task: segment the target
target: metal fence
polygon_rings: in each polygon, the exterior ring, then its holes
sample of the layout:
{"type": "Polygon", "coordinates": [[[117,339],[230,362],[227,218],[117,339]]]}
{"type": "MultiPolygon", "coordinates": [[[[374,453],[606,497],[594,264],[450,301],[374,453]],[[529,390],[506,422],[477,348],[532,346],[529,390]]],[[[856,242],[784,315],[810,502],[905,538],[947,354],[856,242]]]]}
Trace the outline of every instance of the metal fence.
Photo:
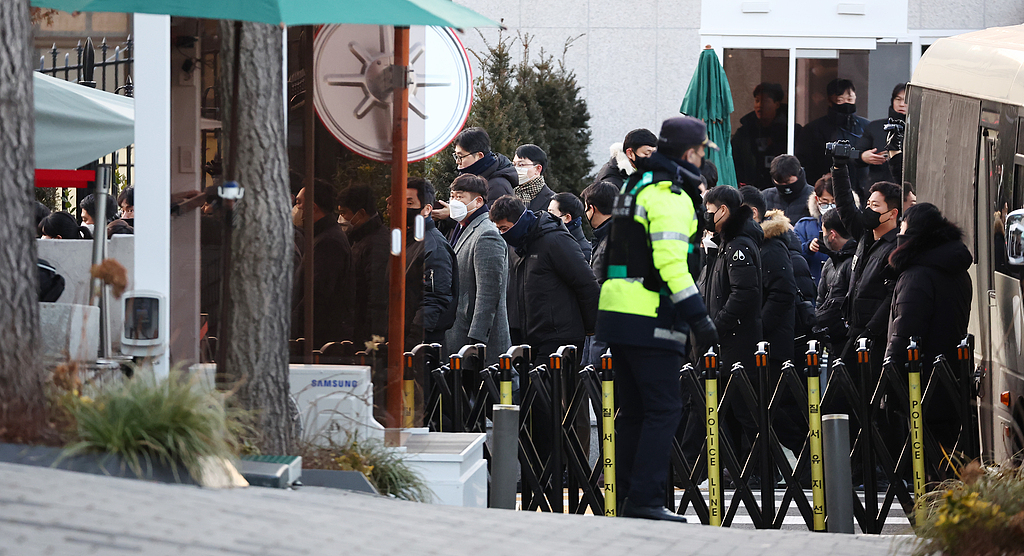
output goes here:
{"type": "MultiPolygon", "coordinates": [[[[722,370],[712,349],[697,366],[688,364],[680,370],[680,389],[697,407],[688,418],[698,417],[705,434],[695,445],[678,433],[672,450],[670,478],[682,493],[677,505],[672,487],[665,505],[682,514],[691,506],[702,523],[729,527],[742,507],[756,528],[780,528],[793,507],[810,530],[825,530],[824,484],[821,427],[822,408],[838,408],[849,414],[853,431],[850,456],[859,466],[865,496],[853,496],[853,515],[864,533],[880,533],[895,503],[913,524],[915,501],[926,492],[926,483],[951,476],[954,454],[966,459],[978,457],[976,380],[973,367],[973,337],[964,338],[952,363],[941,355],[924,367],[916,343],[911,343],[906,370],[884,361],[880,372],[873,372],[868,342],[862,340],[856,353],[858,369],[852,375],[840,359],[831,363],[827,384],[823,389],[817,342],[810,342],[799,367],[787,361],[775,375],[769,367],[768,343],[761,343],[755,356],[756,368],[748,372],[741,364],[722,370]],[[781,421],[796,414],[802,436],[795,465],[791,465],[777,434],[781,421]],[[925,416],[939,410],[951,411],[958,428],[941,440],[925,423],[925,416]],[[720,420],[732,415],[756,423],[756,431],[746,430],[750,445],[735,445],[738,436],[719,429],[720,420]],[[893,435],[892,418],[903,423],[893,435]],[[734,489],[726,505],[723,490],[734,489]],[[776,490],[784,492],[776,508],[776,490]],[[707,479],[707,492],[699,487],[707,479]]],[[[564,346],[539,365],[532,365],[530,346],[514,346],[494,365],[486,366],[486,346],[468,345],[444,362],[437,344],[418,346],[406,356],[406,390],[419,375],[424,395],[423,426],[443,432],[484,432],[494,404],[510,403],[513,375],[519,376],[521,509],[562,512],[566,491],[569,512],[614,515],[614,432],[610,424],[615,411],[612,393],[613,359],[609,354],[602,359],[602,369],[577,368],[576,346],[564,346]],[[596,415],[601,446],[597,463],[591,467],[586,454],[591,432],[577,426],[579,413],[588,411],[588,403],[596,415]]]]}
{"type": "MultiPolygon", "coordinates": [[[[132,78],[133,54],[133,42],[130,35],[123,44],[108,45],[106,38],[102,39],[99,46],[95,47],[91,38],[81,41],[69,52],[61,52],[54,43],[48,53],[40,56],[37,71],[46,75],[128,97],[133,97],[134,89],[132,78]]],[[[114,195],[124,187],[134,183],[134,155],[132,145],[128,145],[121,154],[115,152],[108,155],[98,162],[102,164],[110,164],[117,172],[114,195]]]]}

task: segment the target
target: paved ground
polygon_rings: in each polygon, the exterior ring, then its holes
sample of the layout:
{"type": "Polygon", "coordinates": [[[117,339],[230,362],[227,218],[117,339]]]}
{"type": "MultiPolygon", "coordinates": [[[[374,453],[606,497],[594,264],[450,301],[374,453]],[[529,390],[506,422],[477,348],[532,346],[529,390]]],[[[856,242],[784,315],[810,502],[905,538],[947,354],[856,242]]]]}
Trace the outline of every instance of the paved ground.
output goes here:
{"type": "Polygon", "coordinates": [[[910,554],[906,538],[823,534],[793,531],[751,531],[624,519],[457,508],[416,504],[333,490],[306,488],[294,491],[253,488],[224,491],[149,483],[10,464],[0,464],[0,555],[73,554],[190,554],[291,555],[295,554],[412,555],[424,554],[509,556],[538,555],[704,555],[725,556],[809,554],[835,556],[910,554]]]}

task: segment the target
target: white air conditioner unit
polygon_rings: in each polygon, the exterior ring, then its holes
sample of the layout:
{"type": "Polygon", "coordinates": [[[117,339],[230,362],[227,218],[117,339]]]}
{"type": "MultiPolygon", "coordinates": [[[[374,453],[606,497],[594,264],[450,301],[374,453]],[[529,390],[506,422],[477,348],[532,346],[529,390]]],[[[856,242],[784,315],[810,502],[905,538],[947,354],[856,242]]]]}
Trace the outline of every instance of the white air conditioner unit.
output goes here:
{"type": "MultiPolygon", "coordinates": [[[[373,418],[373,389],[371,379],[371,370],[369,366],[344,365],[314,365],[292,364],[289,368],[290,393],[296,404],[301,418],[303,440],[329,439],[342,444],[348,435],[356,435],[360,438],[372,438],[383,439],[384,427],[373,418]]],[[[216,370],[216,364],[201,364],[190,367],[191,372],[202,374],[202,382],[212,389],[216,370]]]]}

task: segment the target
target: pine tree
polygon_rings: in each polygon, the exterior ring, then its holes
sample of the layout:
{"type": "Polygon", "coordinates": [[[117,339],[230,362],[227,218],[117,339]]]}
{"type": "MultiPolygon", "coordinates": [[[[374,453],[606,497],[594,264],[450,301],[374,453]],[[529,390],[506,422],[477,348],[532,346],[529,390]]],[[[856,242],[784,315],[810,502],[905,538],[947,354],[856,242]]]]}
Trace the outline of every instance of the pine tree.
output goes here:
{"type": "MultiPolygon", "coordinates": [[[[549,166],[544,173],[546,182],[553,190],[580,192],[593,165],[587,152],[590,144],[589,114],[574,73],[566,68],[563,60],[556,61],[553,56],[540,53],[539,61],[533,62],[530,50],[531,35],[521,35],[514,38],[500,35],[496,44],[485,43],[487,50],[483,53],[472,52],[480,64],[481,74],[474,83],[474,102],[465,127],[483,127],[490,137],[492,151],[512,158],[517,146],[527,143],[536,144],[548,154],[549,166]],[[522,59],[514,64],[512,53],[516,41],[522,46],[522,59]]],[[[426,175],[438,188],[443,193],[458,173],[449,147],[426,161],[426,175]]],[[[565,46],[566,51],[576,39],[568,39],[565,46]]]]}

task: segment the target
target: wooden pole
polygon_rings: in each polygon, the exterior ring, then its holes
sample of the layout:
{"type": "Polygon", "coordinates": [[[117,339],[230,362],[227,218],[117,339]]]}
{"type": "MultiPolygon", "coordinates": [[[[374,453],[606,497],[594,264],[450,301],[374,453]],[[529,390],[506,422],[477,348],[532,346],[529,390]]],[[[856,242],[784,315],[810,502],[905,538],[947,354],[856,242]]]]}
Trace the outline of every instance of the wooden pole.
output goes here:
{"type": "Polygon", "coordinates": [[[408,80],[409,50],[409,27],[396,27],[394,41],[394,61],[392,66],[394,74],[392,153],[392,188],[389,212],[393,238],[397,235],[400,239],[397,252],[392,251],[389,295],[388,366],[386,426],[389,430],[386,440],[391,445],[400,445],[400,438],[397,432],[401,424],[403,398],[402,393],[405,315],[404,310],[405,301],[406,227],[405,198],[406,200],[408,146],[407,142],[409,97],[408,80]]]}
{"type": "Polygon", "coordinates": [[[308,26],[304,29],[302,46],[304,78],[303,124],[305,210],[303,215],[304,245],[303,253],[304,301],[304,345],[303,349],[305,364],[313,364],[314,302],[313,296],[314,284],[314,208],[315,172],[315,115],[313,98],[314,78],[314,26],[308,26]]]}

